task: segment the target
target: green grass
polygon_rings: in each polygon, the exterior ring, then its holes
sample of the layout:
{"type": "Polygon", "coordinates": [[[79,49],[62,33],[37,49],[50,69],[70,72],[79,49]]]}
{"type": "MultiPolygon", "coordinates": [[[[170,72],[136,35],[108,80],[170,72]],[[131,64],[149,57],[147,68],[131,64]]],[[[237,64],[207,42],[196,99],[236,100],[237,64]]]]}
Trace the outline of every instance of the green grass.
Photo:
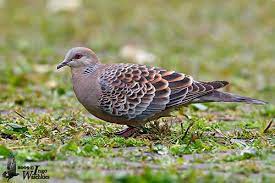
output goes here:
{"type": "MultiPolygon", "coordinates": [[[[80,181],[123,182],[217,182],[272,182],[275,178],[274,136],[275,100],[275,84],[274,80],[275,60],[274,44],[275,40],[274,28],[275,20],[275,1],[217,1],[140,1],[84,1],[84,5],[75,11],[52,13],[48,11],[44,1],[22,1],[8,0],[0,9],[0,23],[1,27],[0,46],[0,173],[5,170],[6,160],[10,152],[14,152],[18,165],[41,163],[43,167],[48,169],[50,177],[60,181],[69,178],[80,181]],[[174,118],[161,119],[156,123],[147,125],[152,131],[137,137],[126,139],[114,136],[114,132],[121,130],[122,126],[107,123],[91,117],[77,101],[72,90],[69,69],[57,73],[55,67],[63,58],[65,53],[70,47],[85,46],[92,48],[104,63],[119,62],[135,62],[131,60],[124,60],[119,54],[120,49],[131,42],[157,56],[154,65],[183,72],[191,75],[198,80],[228,80],[232,84],[225,90],[268,101],[270,104],[263,106],[251,106],[243,104],[206,104],[202,106],[191,106],[174,113],[174,118]],[[274,123],[267,129],[268,124],[272,119],[274,123]],[[183,114],[188,115],[191,119],[186,119],[183,114]]],[[[15,180],[23,180],[19,175],[15,180]]]]}

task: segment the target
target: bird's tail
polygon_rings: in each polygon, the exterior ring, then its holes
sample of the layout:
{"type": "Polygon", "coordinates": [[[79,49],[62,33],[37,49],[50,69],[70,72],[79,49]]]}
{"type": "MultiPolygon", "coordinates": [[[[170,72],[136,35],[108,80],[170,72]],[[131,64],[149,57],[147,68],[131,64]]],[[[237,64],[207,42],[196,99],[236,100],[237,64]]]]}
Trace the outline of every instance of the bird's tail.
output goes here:
{"type": "Polygon", "coordinates": [[[213,91],[213,92],[201,97],[196,100],[196,102],[200,103],[207,102],[239,102],[251,104],[256,104],[261,105],[266,104],[268,103],[264,101],[251,98],[238,95],[230,93],[217,91],[213,91]]]}

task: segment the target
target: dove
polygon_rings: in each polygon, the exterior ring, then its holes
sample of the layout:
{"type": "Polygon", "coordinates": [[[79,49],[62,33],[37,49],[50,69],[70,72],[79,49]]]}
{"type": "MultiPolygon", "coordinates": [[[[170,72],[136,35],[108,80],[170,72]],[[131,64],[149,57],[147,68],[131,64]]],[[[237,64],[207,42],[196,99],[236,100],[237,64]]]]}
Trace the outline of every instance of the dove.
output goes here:
{"type": "Polygon", "coordinates": [[[178,72],[156,67],[138,64],[121,63],[117,64],[105,64],[101,63],[98,57],[91,49],[84,47],[76,47],[69,50],[66,54],[64,60],[57,66],[57,70],[67,66],[71,68],[73,89],[78,100],[91,114],[102,120],[109,122],[129,126],[116,134],[127,138],[135,133],[148,122],[155,120],[161,117],[169,116],[170,112],[179,108],[193,103],[216,102],[239,102],[251,104],[265,104],[266,102],[259,100],[230,93],[218,91],[218,89],[223,88],[230,83],[226,81],[197,81],[191,76],[178,72]]]}

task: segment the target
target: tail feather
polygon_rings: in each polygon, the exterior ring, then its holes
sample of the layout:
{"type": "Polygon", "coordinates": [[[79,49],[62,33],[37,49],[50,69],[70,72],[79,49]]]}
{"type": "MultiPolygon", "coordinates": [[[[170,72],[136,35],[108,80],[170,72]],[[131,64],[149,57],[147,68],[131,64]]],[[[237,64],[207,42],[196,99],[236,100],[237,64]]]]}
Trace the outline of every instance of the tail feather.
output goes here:
{"type": "Polygon", "coordinates": [[[205,102],[239,102],[251,104],[256,104],[261,105],[266,104],[268,103],[264,101],[251,98],[238,95],[230,93],[217,91],[215,90],[214,92],[210,93],[199,98],[195,101],[194,102],[202,103],[205,102]]]}

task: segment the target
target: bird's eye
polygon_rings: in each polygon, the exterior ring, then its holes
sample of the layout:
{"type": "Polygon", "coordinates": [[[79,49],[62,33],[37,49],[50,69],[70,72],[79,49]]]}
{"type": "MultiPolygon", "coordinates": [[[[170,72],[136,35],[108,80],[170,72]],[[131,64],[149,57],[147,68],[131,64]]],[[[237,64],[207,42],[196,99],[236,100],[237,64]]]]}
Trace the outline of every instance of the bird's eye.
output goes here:
{"type": "Polygon", "coordinates": [[[83,55],[77,53],[76,55],[75,53],[74,59],[80,59],[83,55]]]}

